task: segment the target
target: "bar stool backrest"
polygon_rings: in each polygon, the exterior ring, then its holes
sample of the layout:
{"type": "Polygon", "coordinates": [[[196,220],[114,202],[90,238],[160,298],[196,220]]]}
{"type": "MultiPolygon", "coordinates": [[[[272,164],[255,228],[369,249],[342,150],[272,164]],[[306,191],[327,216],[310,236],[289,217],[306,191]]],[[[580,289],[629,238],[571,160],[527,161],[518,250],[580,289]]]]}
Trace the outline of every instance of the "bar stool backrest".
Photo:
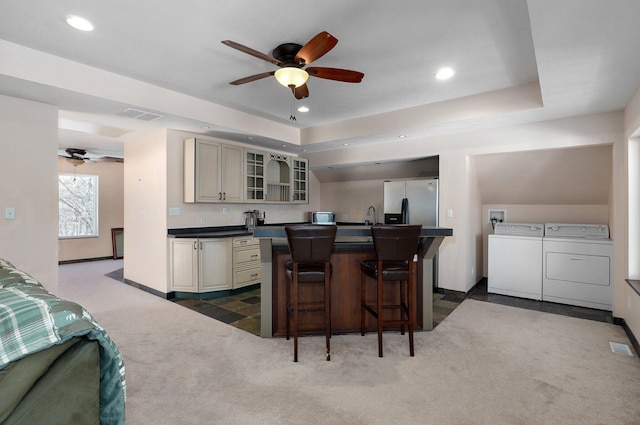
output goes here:
{"type": "Polygon", "coordinates": [[[293,262],[303,264],[320,263],[329,261],[334,248],[334,243],[337,230],[337,225],[324,225],[303,224],[299,225],[286,225],[285,229],[293,262]]]}
{"type": "Polygon", "coordinates": [[[411,261],[416,253],[422,228],[422,225],[374,225],[372,228],[372,233],[377,259],[383,261],[411,261]]]}

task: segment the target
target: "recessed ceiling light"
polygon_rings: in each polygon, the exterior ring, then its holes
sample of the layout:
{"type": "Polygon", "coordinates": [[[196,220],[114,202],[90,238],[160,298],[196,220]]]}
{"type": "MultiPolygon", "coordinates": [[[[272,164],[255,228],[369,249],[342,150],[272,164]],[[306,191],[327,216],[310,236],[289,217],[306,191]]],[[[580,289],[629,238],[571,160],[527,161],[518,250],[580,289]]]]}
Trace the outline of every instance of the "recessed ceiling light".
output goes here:
{"type": "Polygon", "coordinates": [[[281,147],[287,147],[287,145],[286,144],[282,144],[281,147]]]}
{"type": "Polygon", "coordinates": [[[306,152],[309,150],[307,149],[302,149],[302,152],[306,152]]]}
{"type": "Polygon", "coordinates": [[[75,15],[68,15],[66,18],[66,22],[71,26],[76,29],[83,31],[91,31],[95,28],[92,23],[86,19],[75,15]]]}
{"type": "Polygon", "coordinates": [[[402,135],[397,136],[400,138],[407,138],[407,135],[402,134],[402,135]]]}
{"type": "Polygon", "coordinates": [[[452,78],[455,73],[455,72],[452,68],[446,67],[441,69],[436,73],[435,77],[440,80],[446,80],[452,78]]]}
{"type": "Polygon", "coordinates": [[[310,109],[306,106],[301,106],[296,110],[299,112],[308,112],[309,110],[310,109]]]}
{"type": "Polygon", "coordinates": [[[207,130],[211,127],[207,126],[202,126],[201,129],[206,130],[207,130]]]}

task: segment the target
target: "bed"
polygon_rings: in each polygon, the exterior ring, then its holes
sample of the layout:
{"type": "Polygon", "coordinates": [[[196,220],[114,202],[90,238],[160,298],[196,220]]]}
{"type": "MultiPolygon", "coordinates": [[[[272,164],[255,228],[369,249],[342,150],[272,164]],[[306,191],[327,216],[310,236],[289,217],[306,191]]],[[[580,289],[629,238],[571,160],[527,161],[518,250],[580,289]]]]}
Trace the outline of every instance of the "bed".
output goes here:
{"type": "Polygon", "coordinates": [[[120,353],[106,332],[83,307],[73,302],[61,299],[50,293],[38,282],[28,274],[15,268],[10,262],[0,259],[0,425],[19,424],[82,424],[121,425],[125,423],[126,392],[124,367],[120,353]]]}

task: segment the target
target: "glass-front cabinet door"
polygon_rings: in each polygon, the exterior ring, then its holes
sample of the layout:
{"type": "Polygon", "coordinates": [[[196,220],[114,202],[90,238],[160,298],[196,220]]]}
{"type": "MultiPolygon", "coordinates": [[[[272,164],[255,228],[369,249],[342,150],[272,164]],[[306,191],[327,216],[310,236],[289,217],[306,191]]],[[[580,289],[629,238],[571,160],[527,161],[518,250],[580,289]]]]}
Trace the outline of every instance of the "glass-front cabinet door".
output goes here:
{"type": "Polygon", "coordinates": [[[293,158],[292,174],[293,173],[292,179],[293,187],[292,202],[297,203],[308,203],[308,160],[300,158],[293,158]]]}
{"type": "Polygon", "coordinates": [[[254,151],[245,150],[246,190],[246,202],[265,202],[265,167],[266,153],[254,151]]]}

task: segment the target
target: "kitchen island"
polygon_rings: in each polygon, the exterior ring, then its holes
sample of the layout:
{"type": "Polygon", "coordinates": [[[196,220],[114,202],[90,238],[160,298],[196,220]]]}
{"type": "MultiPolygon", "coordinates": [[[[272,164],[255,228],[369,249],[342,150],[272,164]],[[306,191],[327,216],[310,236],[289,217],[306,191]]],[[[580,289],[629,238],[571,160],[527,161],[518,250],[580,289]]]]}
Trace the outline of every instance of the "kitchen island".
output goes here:
{"type": "MultiPolygon", "coordinates": [[[[360,261],[376,258],[371,235],[371,226],[357,225],[338,225],[335,248],[331,261],[333,267],[332,282],[332,332],[336,334],[360,332],[360,261]]],[[[285,292],[287,281],[284,266],[290,258],[284,225],[268,225],[255,227],[253,236],[260,240],[262,271],[261,298],[261,337],[284,336],[286,321],[286,303],[285,292]]],[[[422,231],[418,258],[416,294],[416,329],[431,330],[433,321],[432,302],[433,298],[432,279],[433,271],[432,260],[444,238],[453,235],[453,229],[425,226],[422,231]]],[[[310,325],[316,321],[309,314],[301,323],[310,325]]],[[[367,329],[375,330],[375,323],[367,321],[367,329]]]]}

